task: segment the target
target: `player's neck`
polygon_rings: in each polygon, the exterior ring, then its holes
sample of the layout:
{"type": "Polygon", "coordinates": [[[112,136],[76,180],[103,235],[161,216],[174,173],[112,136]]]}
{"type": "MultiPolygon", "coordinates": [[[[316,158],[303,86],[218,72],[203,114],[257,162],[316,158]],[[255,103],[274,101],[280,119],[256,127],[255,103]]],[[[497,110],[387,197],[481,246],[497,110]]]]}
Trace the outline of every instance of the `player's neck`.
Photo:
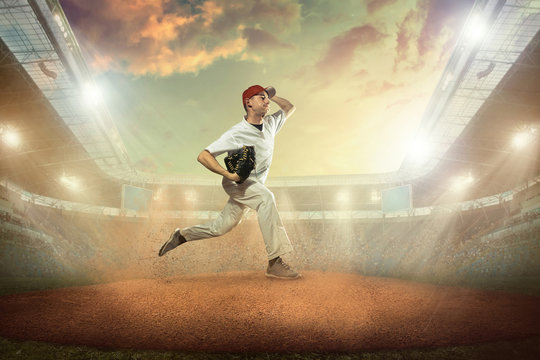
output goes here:
{"type": "Polygon", "coordinates": [[[252,113],[248,113],[245,118],[248,123],[257,125],[261,125],[263,122],[264,117],[263,115],[259,115],[252,113]]]}

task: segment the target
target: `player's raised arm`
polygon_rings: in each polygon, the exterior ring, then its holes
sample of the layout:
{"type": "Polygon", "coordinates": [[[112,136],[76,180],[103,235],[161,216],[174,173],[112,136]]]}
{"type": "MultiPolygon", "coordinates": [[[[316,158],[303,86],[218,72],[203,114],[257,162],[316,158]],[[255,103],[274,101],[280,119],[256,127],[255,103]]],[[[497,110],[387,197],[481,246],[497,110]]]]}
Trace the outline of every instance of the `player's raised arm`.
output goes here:
{"type": "Polygon", "coordinates": [[[276,103],[285,113],[288,118],[295,111],[295,107],[291,102],[286,99],[276,96],[276,89],[271,86],[265,89],[268,95],[270,100],[276,103]]]}

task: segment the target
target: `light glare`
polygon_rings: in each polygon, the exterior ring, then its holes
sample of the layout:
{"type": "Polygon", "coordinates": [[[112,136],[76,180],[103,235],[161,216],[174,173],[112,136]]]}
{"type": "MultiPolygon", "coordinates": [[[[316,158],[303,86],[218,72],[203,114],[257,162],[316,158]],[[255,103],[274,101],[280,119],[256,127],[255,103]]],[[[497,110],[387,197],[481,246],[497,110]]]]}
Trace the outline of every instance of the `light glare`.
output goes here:
{"type": "Polygon", "coordinates": [[[371,193],[371,201],[374,203],[376,203],[380,201],[381,200],[381,196],[379,191],[375,190],[372,190],[371,193]]]}
{"type": "Polygon", "coordinates": [[[445,91],[448,87],[448,86],[453,79],[453,75],[452,73],[448,73],[446,77],[442,86],[442,90],[445,91]]]}
{"type": "Polygon", "coordinates": [[[162,200],[163,196],[163,189],[161,188],[159,188],[155,190],[153,194],[153,200],[160,201],[162,200]]]}
{"type": "Polygon", "coordinates": [[[83,88],[83,95],[85,102],[89,105],[96,105],[100,100],[101,96],[101,92],[100,90],[95,84],[91,83],[87,83],[83,88]]]}
{"type": "Polygon", "coordinates": [[[187,190],[185,193],[185,197],[186,201],[191,202],[196,202],[198,197],[196,191],[192,190],[187,190]]]}
{"type": "Polygon", "coordinates": [[[75,177],[74,176],[70,176],[62,175],[63,176],[59,179],[64,185],[67,188],[74,191],[78,191],[81,189],[79,180],[75,177]]]}
{"type": "Polygon", "coordinates": [[[461,191],[468,187],[469,186],[475,181],[474,177],[470,174],[467,174],[469,175],[455,177],[452,182],[451,188],[455,191],[461,191]]]}
{"type": "Polygon", "coordinates": [[[425,163],[428,160],[430,151],[431,149],[427,141],[422,137],[417,137],[411,145],[411,149],[409,153],[410,157],[416,164],[421,165],[425,163]]]}
{"type": "Polygon", "coordinates": [[[338,202],[345,203],[349,202],[350,196],[348,191],[344,190],[343,190],[339,192],[338,193],[336,197],[338,202]]]}
{"type": "Polygon", "coordinates": [[[19,146],[20,144],[20,138],[18,134],[14,131],[10,130],[6,130],[2,136],[3,141],[9,146],[15,148],[19,146]]]}
{"type": "Polygon", "coordinates": [[[479,15],[474,15],[471,19],[468,26],[467,31],[467,35],[469,39],[475,42],[479,41],[484,35],[486,32],[486,26],[485,22],[481,19],[479,15]]]}
{"type": "Polygon", "coordinates": [[[520,149],[524,147],[530,142],[531,142],[533,138],[536,131],[536,129],[528,129],[530,130],[520,132],[514,135],[513,140],[512,138],[512,143],[515,148],[520,149]]]}

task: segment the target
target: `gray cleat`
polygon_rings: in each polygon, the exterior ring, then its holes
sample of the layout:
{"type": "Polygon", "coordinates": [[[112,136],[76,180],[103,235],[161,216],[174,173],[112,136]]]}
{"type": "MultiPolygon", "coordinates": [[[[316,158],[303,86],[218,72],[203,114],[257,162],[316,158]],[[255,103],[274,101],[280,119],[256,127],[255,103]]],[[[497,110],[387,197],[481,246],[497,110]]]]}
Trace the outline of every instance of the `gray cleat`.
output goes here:
{"type": "Polygon", "coordinates": [[[188,241],[181,235],[179,227],[173,231],[173,232],[167,242],[165,242],[159,251],[159,255],[160,257],[164,255],[178,246],[188,241]]]}

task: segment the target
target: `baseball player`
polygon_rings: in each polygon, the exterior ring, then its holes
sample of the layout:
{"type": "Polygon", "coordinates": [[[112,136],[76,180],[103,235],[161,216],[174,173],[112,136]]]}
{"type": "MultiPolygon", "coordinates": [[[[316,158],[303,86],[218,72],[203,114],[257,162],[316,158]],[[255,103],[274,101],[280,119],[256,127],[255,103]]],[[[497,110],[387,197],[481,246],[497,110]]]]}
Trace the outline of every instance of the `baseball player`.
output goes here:
{"type": "Polygon", "coordinates": [[[209,170],[222,176],[222,185],[225,191],[230,197],[223,210],[216,219],[208,223],[174,230],[169,238],[159,250],[159,257],[186,242],[220,236],[228,232],[239,223],[245,211],[249,208],[256,210],[269,261],[266,271],[266,277],[285,279],[297,279],[302,276],[282,260],[281,256],[292,251],[293,249],[278,212],[273,194],[264,184],[268,174],[272,159],[275,137],[289,116],[294,112],[295,108],[288,100],[277,96],[274,87],[263,88],[259,85],[252,85],[242,93],[242,102],[246,112],[241,121],[228,130],[218,139],[203,150],[198,157],[198,161],[209,170]],[[252,166],[254,170],[230,172],[219,164],[215,157],[226,152],[231,156],[243,150],[248,157],[254,157],[254,161],[247,161],[240,166],[252,166]],[[279,106],[280,110],[267,116],[270,100],[279,106]],[[241,177],[239,173],[249,173],[247,177],[241,177]],[[256,157],[248,151],[253,148],[256,157]]]}

